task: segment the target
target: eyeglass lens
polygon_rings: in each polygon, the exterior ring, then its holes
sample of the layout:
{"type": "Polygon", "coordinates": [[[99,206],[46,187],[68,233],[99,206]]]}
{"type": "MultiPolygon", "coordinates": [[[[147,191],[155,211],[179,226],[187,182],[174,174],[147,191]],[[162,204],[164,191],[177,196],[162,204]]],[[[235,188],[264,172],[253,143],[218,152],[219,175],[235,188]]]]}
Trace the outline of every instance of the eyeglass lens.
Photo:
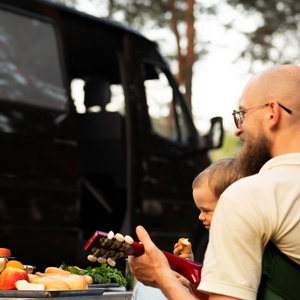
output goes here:
{"type": "Polygon", "coordinates": [[[240,113],[234,110],[233,112],[234,120],[236,127],[239,128],[240,126],[240,113]]]}

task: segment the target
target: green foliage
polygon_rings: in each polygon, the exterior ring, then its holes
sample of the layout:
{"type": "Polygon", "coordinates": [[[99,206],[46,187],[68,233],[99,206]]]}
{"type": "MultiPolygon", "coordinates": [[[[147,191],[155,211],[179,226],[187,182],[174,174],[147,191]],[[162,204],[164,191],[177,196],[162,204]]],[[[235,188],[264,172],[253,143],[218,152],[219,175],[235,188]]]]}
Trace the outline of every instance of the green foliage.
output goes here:
{"type": "Polygon", "coordinates": [[[296,64],[300,62],[299,57],[300,39],[299,30],[300,8],[300,2],[297,0],[282,1],[272,0],[227,0],[227,3],[242,11],[247,15],[255,14],[261,17],[262,21],[262,24],[256,28],[256,30],[250,33],[245,33],[249,41],[247,48],[240,55],[254,61],[271,62],[275,64],[280,64],[291,63],[296,64]]]}
{"type": "Polygon", "coordinates": [[[107,265],[106,263],[100,265],[102,266],[93,268],[90,266],[85,269],[80,269],[76,267],[72,266],[68,266],[64,261],[60,267],[60,268],[68,271],[72,274],[84,275],[88,275],[92,277],[93,281],[93,284],[99,284],[118,283],[120,287],[121,286],[122,286],[126,287],[127,283],[126,279],[125,279],[120,271],[107,265]]]}
{"type": "MultiPolygon", "coordinates": [[[[109,1],[109,7],[110,15],[113,19],[116,13],[122,11],[124,19],[126,23],[134,28],[139,29],[143,28],[147,22],[151,21],[155,27],[163,27],[167,26],[170,22],[170,16],[168,13],[168,2],[163,0],[142,1],[130,0],[126,1],[118,0],[109,1]]],[[[181,11],[178,16],[182,14],[181,11]]]]}
{"type": "MultiPolygon", "coordinates": [[[[105,0],[100,3],[108,12],[107,18],[116,21],[126,24],[137,30],[141,31],[143,33],[144,29],[168,29],[173,33],[174,29],[171,20],[172,17],[176,17],[178,24],[185,24],[186,12],[187,5],[186,0],[130,0],[126,1],[122,0],[105,0]]],[[[208,4],[196,3],[195,10],[195,14],[194,18],[196,19],[201,15],[211,15],[217,13],[217,6],[208,4]]],[[[206,41],[197,41],[199,50],[195,52],[196,61],[202,59],[208,52],[207,47],[210,43],[206,41]]],[[[53,0],[74,7],[82,0],[53,0]]],[[[171,62],[177,59],[176,49],[174,46],[174,51],[170,51],[170,53],[165,54],[171,62]]],[[[92,3],[99,4],[101,0],[88,0],[92,3]]],[[[183,31],[180,35],[184,36],[183,31]]]]}
{"type": "Polygon", "coordinates": [[[123,286],[126,287],[127,283],[126,279],[123,276],[121,272],[114,268],[110,267],[106,264],[103,264],[99,267],[92,268],[91,266],[88,267],[84,270],[79,270],[75,267],[71,267],[70,269],[70,273],[72,274],[87,275],[91,276],[93,279],[93,284],[105,284],[112,283],[114,282],[119,284],[119,286],[123,286]]]}
{"type": "MultiPolygon", "coordinates": [[[[156,28],[160,28],[171,27],[171,23],[172,13],[174,17],[175,16],[178,22],[185,22],[186,15],[187,1],[185,0],[126,0],[128,1],[120,0],[110,0],[108,6],[110,13],[110,17],[114,18],[114,14],[119,13],[122,11],[124,15],[124,21],[132,27],[141,30],[149,21],[156,28]]],[[[209,6],[205,6],[197,3],[198,6],[197,11],[202,14],[216,14],[216,6],[213,5],[209,6]]]]}
{"type": "MultiPolygon", "coordinates": [[[[186,6],[187,8],[186,0],[126,0],[128,1],[120,0],[106,0],[101,3],[108,11],[108,18],[114,20],[120,20],[120,15],[124,19],[120,21],[129,25],[138,30],[142,30],[147,25],[152,24],[153,28],[171,28],[171,19],[173,12],[179,22],[185,22],[186,14],[186,6]],[[115,17],[117,13],[119,17],[115,17]]],[[[204,5],[200,3],[197,3],[197,14],[216,14],[217,10],[216,5],[204,5]]],[[[53,0],[73,7],[81,1],[79,0],[53,0]]],[[[88,0],[97,5],[101,2],[98,0],[88,0]]]]}
{"type": "Polygon", "coordinates": [[[233,133],[225,131],[224,135],[224,139],[223,146],[219,149],[215,149],[210,151],[209,155],[210,155],[212,161],[215,161],[222,158],[227,157],[235,157],[242,144],[239,139],[233,133]]]}

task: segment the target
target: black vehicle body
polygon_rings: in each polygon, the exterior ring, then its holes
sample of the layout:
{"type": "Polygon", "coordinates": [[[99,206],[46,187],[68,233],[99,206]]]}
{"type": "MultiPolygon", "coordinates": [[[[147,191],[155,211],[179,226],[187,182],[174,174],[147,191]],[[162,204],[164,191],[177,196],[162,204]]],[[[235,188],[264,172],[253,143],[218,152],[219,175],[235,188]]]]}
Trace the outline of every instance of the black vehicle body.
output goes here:
{"type": "Polygon", "coordinates": [[[210,132],[205,136],[199,135],[168,66],[156,44],[130,28],[105,19],[100,19],[45,0],[0,0],[0,235],[1,247],[10,248],[14,257],[26,264],[35,264],[39,270],[51,265],[57,266],[63,261],[70,265],[90,265],[83,250],[84,243],[96,230],[120,232],[133,235],[136,224],[142,224],[148,229],[155,243],[162,249],[169,252],[179,237],[189,237],[195,245],[205,231],[197,219],[198,213],[192,200],[191,183],[195,176],[210,164],[208,149],[221,147],[223,132],[221,117],[212,119],[210,132]],[[161,76],[172,98],[163,108],[170,114],[157,113],[157,102],[150,114],[150,95],[155,88],[146,87],[147,83],[156,80],[161,76]],[[78,77],[85,82],[85,112],[79,113],[71,93],[71,81],[78,77]],[[124,104],[123,114],[112,110],[106,112],[105,107],[111,96],[111,85],[120,86],[124,104]],[[163,118],[166,128],[160,125],[163,118]],[[89,110],[97,105],[98,110],[89,110]]]}

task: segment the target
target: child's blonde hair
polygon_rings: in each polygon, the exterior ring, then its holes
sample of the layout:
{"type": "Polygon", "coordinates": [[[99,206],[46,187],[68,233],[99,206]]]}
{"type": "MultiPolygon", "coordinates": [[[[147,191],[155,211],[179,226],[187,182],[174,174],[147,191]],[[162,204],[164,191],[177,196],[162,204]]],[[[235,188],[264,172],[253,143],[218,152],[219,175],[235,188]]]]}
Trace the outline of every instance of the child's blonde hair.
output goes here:
{"type": "Polygon", "coordinates": [[[205,184],[218,199],[223,192],[224,192],[226,188],[239,179],[243,177],[238,171],[236,164],[236,160],[233,158],[223,158],[213,163],[198,175],[197,175],[192,184],[192,190],[205,184]]]}

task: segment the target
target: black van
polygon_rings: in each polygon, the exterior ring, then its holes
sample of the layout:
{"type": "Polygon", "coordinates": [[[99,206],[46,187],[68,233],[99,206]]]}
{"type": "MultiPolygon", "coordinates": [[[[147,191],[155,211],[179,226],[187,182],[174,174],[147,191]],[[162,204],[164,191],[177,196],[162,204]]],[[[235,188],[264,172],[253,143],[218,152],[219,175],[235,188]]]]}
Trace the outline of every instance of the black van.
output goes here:
{"type": "Polygon", "coordinates": [[[95,230],[120,232],[134,236],[134,229],[137,224],[142,224],[147,228],[156,244],[165,251],[172,252],[174,243],[181,237],[189,237],[196,247],[205,231],[197,219],[198,213],[192,200],[191,183],[195,176],[211,163],[207,151],[221,146],[223,134],[221,117],[211,119],[211,128],[206,136],[199,135],[176,83],[156,44],[130,28],[108,20],[94,17],[46,0],[0,0],[0,247],[10,248],[13,255],[24,264],[33,264],[41,271],[48,266],[58,266],[63,262],[84,267],[90,264],[82,247],[95,230]],[[84,90],[84,102],[76,101],[72,88],[80,83],[84,90]]]}

